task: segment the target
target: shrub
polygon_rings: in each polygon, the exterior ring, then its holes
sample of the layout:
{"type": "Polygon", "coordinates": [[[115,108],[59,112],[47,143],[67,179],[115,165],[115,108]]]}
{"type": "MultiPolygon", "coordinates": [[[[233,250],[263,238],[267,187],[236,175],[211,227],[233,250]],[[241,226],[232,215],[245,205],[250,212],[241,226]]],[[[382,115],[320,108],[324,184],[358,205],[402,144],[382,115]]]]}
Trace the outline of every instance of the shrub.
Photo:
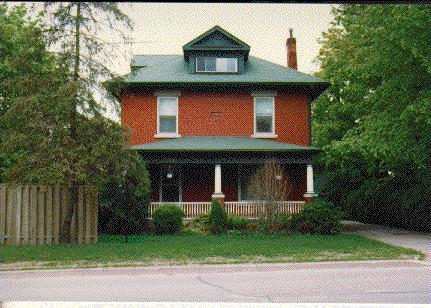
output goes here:
{"type": "Polygon", "coordinates": [[[238,230],[246,229],[246,228],[249,224],[249,223],[248,219],[244,217],[240,217],[235,215],[228,215],[228,227],[229,229],[238,230]]]}
{"type": "Polygon", "coordinates": [[[204,231],[209,229],[209,214],[200,214],[189,222],[188,227],[191,229],[197,229],[201,231],[204,231]]]}
{"type": "Polygon", "coordinates": [[[153,219],[155,227],[156,234],[173,234],[178,233],[182,230],[183,224],[183,219],[185,215],[184,211],[180,208],[176,206],[171,204],[166,204],[168,205],[163,205],[156,209],[153,214],[153,219]]]}
{"type": "Polygon", "coordinates": [[[226,210],[222,207],[220,201],[216,200],[212,201],[211,209],[209,215],[209,229],[211,233],[217,234],[225,232],[228,228],[228,219],[226,210]]]}
{"type": "Polygon", "coordinates": [[[139,159],[134,169],[126,169],[124,174],[120,177],[113,177],[103,185],[100,191],[100,200],[101,204],[99,214],[99,232],[101,233],[125,235],[127,240],[129,235],[134,234],[142,234],[149,222],[148,217],[148,210],[150,202],[150,184],[148,178],[148,173],[144,163],[139,159]]]}
{"type": "Polygon", "coordinates": [[[276,227],[277,231],[288,230],[290,230],[291,220],[291,215],[287,214],[282,214],[277,217],[276,223],[276,227]]]}
{"type": "Polygon", "coordinates": [[[431,195],[431,176],[423,173],[418,175],[402,174],[401,171],[399,175],[382,179],[371,179],[361,185],[357,190],[350,193],[343,203],[343,209],[347,211],[351,219],[359,220],[363,222],[387,225],[393,227],[398,227],[422,231],[431,231],[431,207],[429,206],[431,195]]]}
{"type": "Polygon", "coordinates": [[[329,234],[334,233],[339,233],[341,226],[340,220],[342,215],[340,211],[334,208],[333,204],[331,202],[319,200],[314,202],[310,204],[306,204],[302,212],[292,215],[290,222],[291,229],[295,231],[311,233],[329,234]]]}

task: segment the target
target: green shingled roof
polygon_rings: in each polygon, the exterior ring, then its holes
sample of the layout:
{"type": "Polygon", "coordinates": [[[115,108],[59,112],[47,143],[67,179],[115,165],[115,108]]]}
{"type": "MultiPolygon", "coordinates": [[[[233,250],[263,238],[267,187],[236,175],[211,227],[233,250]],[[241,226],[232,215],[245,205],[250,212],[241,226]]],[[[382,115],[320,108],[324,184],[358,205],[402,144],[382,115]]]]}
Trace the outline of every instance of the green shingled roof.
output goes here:
{"type": "Polygon", "coordinates": [[[213,152],[245,151],[262,152],[315,152],[320,151],[316,148],[296,145],[292,144],[277,142],[265,139],[260,139],[248,137],[183,137],[179,138],[168,139],[155,142],[131,146],[131,148],[141,151],[155,152],[160,151],[172,152],[172,151],[213,152]]]}
{"type": "Polygon", "coordinates": [[[123,77],[124,81],[129,84],[194,84],[278,84],[323,85],[326,87],[327,83],[319,78],[258,58],[250,56],[244,72],[240,74],[190,74],[188,68],[188,64],[182,55],[134,55],[132,61],[131,68],[136,68],[133,72],[123,77]]]}

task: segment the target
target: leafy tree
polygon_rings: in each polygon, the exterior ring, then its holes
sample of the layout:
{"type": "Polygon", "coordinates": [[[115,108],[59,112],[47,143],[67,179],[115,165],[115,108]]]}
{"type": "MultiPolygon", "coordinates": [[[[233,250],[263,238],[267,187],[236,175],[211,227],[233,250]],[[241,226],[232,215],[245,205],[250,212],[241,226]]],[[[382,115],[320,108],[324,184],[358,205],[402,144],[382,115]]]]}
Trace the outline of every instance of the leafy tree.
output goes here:
{"type": "MultiPolygon", "coordinates": [[[[323,34],[322,45],[318,58],[322,70],[316,75],[331,82],[331,87],[315,101],[312,107],[313,117],[313,135],[316,145],[323,148],[320,164],[328,179],[324,191],[332,200],[346,207],[346,203],[356,191],[364,185],[372,189],[380,182],[389,182],[387,194],[391,194],[398,189],[395,185],[400,182],[396,178],[411,177],[411,184],[403,188],[403,192],[416,187],[418,196],[422,194],[418,188],[425,186],[417,182],[428,181],[429,177],[424,176],[430,172],[431,85],[431,38],[430,34],[431,14],[431,5],[342,5],[333,9],[334,20],[330,29],[323,34]]],[[[384,196],[376,192],[373,196],[378,199],[384,196]]],[[[391,215],[400,215],[394,211],[391,215]]],[[[389,223],[390,217],[383,223],[389,223]]],[[[429,190],[424,193],[430,196],[429,190]]],[[[424,207],[428,205],[418,204],[424,207]]]]}
{"type": "Polygon", "coordinates": [[[137,174],[132,170],[140,170],[140,159],[137,154],[128,149],[127,134],[119,124],[104,117],[102,113],[105,109],[93,96],[98,87],[100,79],[107,74],[107,68],[97,61],[96,54],[104,48],[89,36],[96,34],[91,31],[97,28],[94,14],[105,16],[107,21],[122,20],[129,24],[128,18],[118,10],[117,5],[112,3],[63,3],[47,5],[54,11],[49,9],[45,12],[53,25],[46,33],[52,48],[57,49],[57,53],[48,55],[54,58],[52,68],[48,74],[37,73],[29,78],[33,82],[40,82],[39,90],[15,98],[11,106],[1,119],[4,130],[4,137],[0,145],[0,154],[7,155],[18,153],[16,160],[5,172],[6,179],[11,182],[69,185],[70,189],[68,207],[60,232],[60,241],[64,243],[71,242],[70,233],[71,220],[76,208],[79,186],[83,185],[98,189],[109,179],[116,178],[120,181],[127,174],[137,174]]]}
{"type": "MultiPolygon", "coordinates": [[[[52,19],[52,26],[49,33],[50,43],[59,49],[59,56],[61,64],[72,72],[69,83],[75,89],[70,93],[69,108],[69,133],[70,141],[75,147],[83,141],[81,135],[78,134],[78,108],[88,115],[98,115],[103,109],[102,105],[94,99],[94,91],[99,88],[100,78],[113,77],[109,69],[103,62],[103,54],[106,50],[106,44],[97,38],[101,25],[101,19],[111,24],[115,21],[124,24],[128,29],[132,27],[130,19],[119,9],[117,3],[91,2],[86,3],[82,2],[57,3],[47,2],[45,6],[45,11],[52,19]]],[[[71,187],[69,205],[64,223],[61,229],[61,237],[63,242],[70,242],[69,228],[74,210],[74,206],[77,202],[78,195],[79,175],[70,179],[71,187]]],[[[79,163],[75,160],[71,165],[78,167],[79,163]]]]}
{"type": "MultiPolygon", "coordinates": [[[[53,72],[55,64],[53,55],[47,51],[43,34],[45,30],[45,26],[41,20],[41,16],[31,19],[27,17],[27,11],[24,5],[20,5],[9,7],[5,4],[0,4],[0,112],[0,117],[5,114],[10,107],[13,106],[14,102],[22,97],[30,96],[40,92],[44,89],[49,89],[49,78],[45,78],[53,72]]],[[[5,170],[16,161],[19,153],[12,153],[7,156],[0,155],[0,181],[3,181],[3,174],[5,170]]],[[[0,141],[2,138],[4,128],[0,122],[0,141]]]]}

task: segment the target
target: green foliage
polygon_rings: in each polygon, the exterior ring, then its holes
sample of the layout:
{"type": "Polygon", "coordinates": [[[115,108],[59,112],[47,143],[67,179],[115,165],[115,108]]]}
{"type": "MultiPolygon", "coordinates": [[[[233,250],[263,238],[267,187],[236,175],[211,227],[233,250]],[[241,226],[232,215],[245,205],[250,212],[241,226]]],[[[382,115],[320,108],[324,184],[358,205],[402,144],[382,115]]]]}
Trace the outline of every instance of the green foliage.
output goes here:
{"type": "MultiPolygon", "coordinates": [[[[53,29],[43,24],[41,16],[33,20],[25,16],[27,12],[24,6],[17,6],[9,9],[5,4],[0,5],[0,51],[2,56],[0,60],[0,158],[1,177],[3,181],[50,185],[55,184],[68,185],[72,182],[76,184],[83,184],[99,188],[109,179],[113,177],[121,179],[123,170],[136,167],[138,156],[128,149],[128,134],[118,123],[103,117],[104,107],[93,98],[92,85],[98,84],[99,80],[95,71],[87,76],[78,69],[78,80],[73,79],[70,67],[65,59],[66,55],[75,44],[69,42],[61,47],[67,49],[55,54],[47,51],[48,42],[71,39],[68,27],[76,21],[71,14],[77,4],[69,5],[70,12],[65,7],[62,16],[47,14],[48,20],[59,18],[57,33],[48,40],[43,33],[51,33],[53,29]],[[61,24],[68,22],[72,23],[67,26],[61,24]]],[[[103,7],[97,4],[98,9],[118,15],[116,4],[110,4],[103,7]]],[[[86,20],[85,25],[81,24],[80,31],[85,32],[92,27],[86,20]]],[[[74,53],[74,59],[85,58],[81,53],[74,53]]],[[[81,61],[82,69],[86,66],[87,61],[81,61]]],[[[84,8],[88,11],[88,4],[82,4],[84,8]]]]}
{"type": "Polygon", "coordinates": [[[122,181],[124,170],[133,169],[139,164],[137,154],[129,150],[127,133],[118,123],[104,117],[105,109],[103,99],[109,97],[102,92],[102,99],[96,100],[94,92],[101,89],[101,79],[113,76],[101,59],[113,58],[111,53],[107,58],[106,45],[96,41],[99,34],[101,18],[107,21],[130,26],[130,21],[118,8],[116,3],[49,3],[46,10],[33,20],[27,18],[24,6],[19,6],[8,11],[6,4],[0,6],[0,52],[2,56],[0,60],[0,164],[2,181],[49,185],[68,185],[70,189],[68,208],[60,230],[60,242],[69,242],[71,220],[76,207],[78,195],[77,185],[86,185],[98,189],[109,180],[122,181]],[[44,13],[47,21],[52,24],[44,25],[41,20],[44,13]],[[53,47],[57,53],[48,52],[47,46],[53,47]]]}
{"type": "Polygon", "coordinates": [[[168,205],[163,205],[156,209],[152,215],[155,227],[156,227],[156,233],[161,234],[173,234],[178,233],[182,230],[183,226],[183,218],[186,216],[183,210],[177,206],[172,204],[166,204],[168,205]]]}
{"type": "Polygon", "coordinates": [[[319,200],[309,204],[305,205],[303,210],[299,213],[292,215],[290,222],[290,228],[294,231],[304,232],[308,233],[331,234],[340,232],[341,225],[340,220],[342,216],[342,213],[334,208],[334,206],[331,202],[319,200]]]}
{"type": "Polygon", "coordinates": [[[396,176],[388,178],[368,181],[362,185],[355,191],[349,195],[345,202],[345,206],[346,210],[350,216],[362,221],[379,224],[384,224],[390,226],[408,228],[423,231],[431,231],[431,210],[430,203],[431,188],[421,177],[428,177],[427,181],[430,181],[431,174],[407,175],[403,176],[396,176]]]}
{"type": "Polygon", "coordinates": [[[276,226],[276,230],[279,231],[289,231],[291,226],[291,215],[289,214],[282,214],[277,217],[276,226]]]}
{"type": "Polygon", "coordinates": [[[249,223],[248,219],[244,217],[240,217],[235,215],[228,215],[228,228],[230,229],[239,230],[243,229],[249,225],[249,223]]]}
{"type": "Polygon", "coordinates": [[[101,233],[129,235],[142,233],[144,228],[148,223],[148,209],[150,201],[150,193],[149,188],[148,173],[143,162],[140,159],[136,168],[131,170],[127,170],[127,173],[123,175],[121,181],[113,179],[104,185],[101,191],[100,198],[101,203],[112,211],[112,215],[107,215],[106,211],[101,211],[99,217],[99,225],[103,227],[99,229],[101,233]]]}
{"type": "Polygon", "coordinates": [[[222,207],[220,201],[215,199],[212,202],[211,209],[209,215],[209,228],[211,233],[217,234],[226,232],[228,228],[228,218],[226,210],[222,207]]]}
{"type": "Polygon", "coordinates": [[[111,94],[105,90],[105,86],[100,82],[104,80],[117,79],[118,75],[114,74],[111,68],[113,58],[124,56],[126,41],[130,38],[125,34],[133,28],[130,18],[121,10],[116,2],[45,2],[44,13],[49,17],[50,26],[47,32],[48,42],[59,50],[59,59],[66,70],[72,72],[71,77],[81,85],[80,98],[76,104],[85,110],[90,110],[94,108],[98,110],[102,109],[106,106],[114,107],[119,114],[119,103],[111,94]],[[103,101],[93,99],[96,91],[102,94],[103,101]],[[100,37],[111,37],[108,41],[100,37]],[[113,44],[109,41],[116,41],[120,44],[113,44]]]}
{"type": "Polygon", "coordinates": [[[429,190],[423,191],[426,195],[417,206],[421,210],[404,211],[403,208],[410,208],[410,197],[416,200],[422,197],[413,197],[412,191],[419,192],[421,187],[431,186],[430,178],[422,175],[430,173],[431,115],[431,57],[431,38],[429,31],[431,5],[342,5],[333,9],[334,21],[331,28],[323,34],[322,45],[318,58],[322,70],[316,75],[331,82],[330,88],[313,103],[313,137],[316,146],[323,148],[318,168],[327,179],[320,192],[345,209],[353,208],[353,203],[361,208],[350,211],[352,218],[367,221],[377,221],[380,214],[371,212],[381,207],[388,207],[386,219],[382,223],[396,222],[396,225],[417,229],[416,221],[423,226],[423,218],[415,215],[425,213],[431,196],[429,190]],[[402,189],[396,187],[394,177],[404,177],[402,189]],[[397,195],[397,201],[385,201],[388,194],[397,195]],[[402,221],[398,218],[405,214],[410,217],[402,221]],[[388,190],[378,189],[383,183],[388,190]]]}
{"type": "MultiPolygon", "coordinates": [[[[45,27],[41,21],[40,16],[32,19],[26,16],[27,12],[24,5],[20,5],[8,7],[5,3],[0,5],[0,114],[0,118],[19,100],[23,98],[33,97],[46,91],[50,91],[52,78],[52,74],[55,69],[55,65],[54,56],[47,51],[43,34],[45,27]]],[[[4,172],[18,160],[20,153],[16,151],[10,151],[7,153],[0,154],[0,182],[4,182],[4,172]]],[[[4,125],[0,121],[0,143],[5,133],[4,130],[4,125]]]]}
{"type": "Polygon", "coordinates": [[[205,231],[210,229],[209,228],[210,224],[209,223],[209,214],[200,214],[189,222],[188,227],[193,230],[205,231]]]}

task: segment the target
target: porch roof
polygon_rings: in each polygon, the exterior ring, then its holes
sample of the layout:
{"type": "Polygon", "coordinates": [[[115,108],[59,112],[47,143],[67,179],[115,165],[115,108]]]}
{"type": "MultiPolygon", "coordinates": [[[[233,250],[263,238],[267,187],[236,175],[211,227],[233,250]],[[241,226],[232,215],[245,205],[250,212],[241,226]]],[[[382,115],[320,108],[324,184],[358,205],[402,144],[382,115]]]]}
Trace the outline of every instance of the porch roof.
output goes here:
{"type": "Polygon", "coordinates": [[[297,145],[273,141],[271,140],[248,137],[199,137],[183,137],[164,140],[143,144],[131,146],[132,149],[138,150],[141,152],[242,152],[305,152],[314,153],[319,152],[318,148],[297,145]]]}

